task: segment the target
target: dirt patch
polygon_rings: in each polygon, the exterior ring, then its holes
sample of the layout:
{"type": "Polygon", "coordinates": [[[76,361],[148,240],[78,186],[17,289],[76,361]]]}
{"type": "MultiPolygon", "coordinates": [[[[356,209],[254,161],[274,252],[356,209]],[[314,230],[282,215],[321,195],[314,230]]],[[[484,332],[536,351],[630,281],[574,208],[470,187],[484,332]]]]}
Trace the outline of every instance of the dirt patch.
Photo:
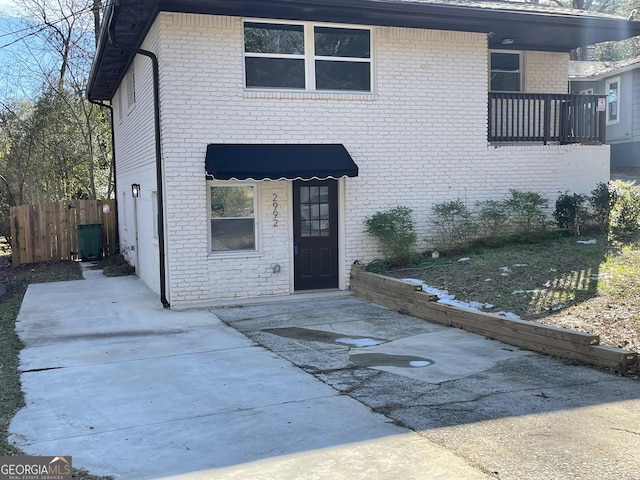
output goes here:
{"type": "Polygon", "coordinates": [[[127,263],[122,254],[116,254],[95,262],[91,269],[102,269],[104,275],[110,277],[131,275],[135,274],[135,268],[127,263]]]}
{"type": "MultiPolygon", "coordinates": [[[[570,237],[533,245],[512,245],[501,248],[469,251],[454,257],[437,259],[415,268],[392,271],[385,273],[395,278],[416,278],[435,288],[446,290],[462,301],[488,303],[491,307],[481,310],[490,313],[513,312],[523,319],[598,335],[600,344],[640,352],[640,246],[636,240],[624,244],[609,241],[605,236],[586,239],[570,237]],[[594,239],[593,243],[577,243],[594,239]]],[[[630,373],[636,377],[640,376],[640,366],[634,366],[630,373]]]]}
{"type": "Polygon", "coordinates": [[[7,289],[7,294],[24,293],[28,285],[32,283],[41,283],[70,280],[78,279],[82,279],[80,268],[78,262],[68,261],[40,262],[40,263],[25,264],[14,267],[12,265],[10,255],[0,255],[0,283],[5,285],[7,289]]]}

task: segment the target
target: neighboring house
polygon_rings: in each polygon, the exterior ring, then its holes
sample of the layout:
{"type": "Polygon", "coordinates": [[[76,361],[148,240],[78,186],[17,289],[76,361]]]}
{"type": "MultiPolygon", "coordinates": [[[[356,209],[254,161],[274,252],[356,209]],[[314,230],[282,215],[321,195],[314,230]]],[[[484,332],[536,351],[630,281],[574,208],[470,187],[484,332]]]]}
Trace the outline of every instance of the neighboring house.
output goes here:
{"type": "Polygon", "coordinates": [[[165,305],[179,308],[241,298],[285,295],[317,289],[348,289],[351,264],[377,257],[377,244],[365,233],[364,220],[375,212],[400,205],[413,208],[421,249],[429,246],[431,209],[433,204],[459,198],[471,205],[480,200],[503,198],[511,188],[538,192],[554,199],[561,190],[585,193],[609,178],[609,147],[603,144],[596,96],[568,96],[569,50],[577,46],[640,35],[640,24],[606,16],[523,3],[380,0],[307,1],[121,0],[108,3],[87,93],[92,101],[113,102],[117,191],[121,248],[141,279],[158,294],[165,305]]]}
{"type": "Polygon", "coordinates": [[[611,147],[611,166],[616,167],[640,167],[640,57],[617,62],[579,61],[571,61],[570,66],[570,72],[571,92],[576,93],[594,94],[606,99],[606,141],[611,147]]]}

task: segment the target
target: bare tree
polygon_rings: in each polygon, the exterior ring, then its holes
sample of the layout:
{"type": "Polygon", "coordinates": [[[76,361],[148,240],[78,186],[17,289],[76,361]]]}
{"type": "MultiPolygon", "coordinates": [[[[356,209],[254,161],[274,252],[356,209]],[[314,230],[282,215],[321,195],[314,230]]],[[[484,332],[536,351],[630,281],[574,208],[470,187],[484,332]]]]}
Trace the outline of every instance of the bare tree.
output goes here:
{"type": "Polygon", "coordinates": [[[84,95],[90,67],[95,50],[94,33],[100,26],[102,0],[15,0],[25,25],[21,32],[25,41],[21,52],[29,59],[37,59],[36,68],[30,71],[35,83],[39,81],[41,87],[35,98],[23,102],[31,107],[20,111],[0,97],[0,115],[6,116],[5,128],[0,127],[0,135],[5,141],[6,149],[0,149],[0,173],[6,181],[0,180],[0,193],[5,190],[6,201],[16,204],[67,198],[101,198],[110,196],[112,191],[111,143],[108,112],[87,101],[84,95]],[[11,164],[10,159],[17,165],[25,165],[25,177],[30,180],[22,183],[37,191],[31,195],[17,195],[21,182],[13,170],[10,175],[6,174],[11,164]],[[32,175],[39,166],[46,166],[46,175],[32,175]],[[19,159],[28,153],[28,159],[19,159]]]}
{"type": "MultiPolygon", "coordinates": [[[[50,78],[51,85],[58,89],[62,90],[70,70],[88,70],[95,46],[94,35],[96,22],[99,22],[99,8],[101,2],[94,0],[14,0],[17,8],[26,26],[33,29],[33,33],[41,42],[42,53],[50,56],[55,55],[55,63],[57,68],[52,72],[42,72],[50,78]]],[[[33,43],[25,43],[25,47],[29,49],[36,48],[33,43]]],[[[37,56],[39,52],[31,52],[37,56]]]]}

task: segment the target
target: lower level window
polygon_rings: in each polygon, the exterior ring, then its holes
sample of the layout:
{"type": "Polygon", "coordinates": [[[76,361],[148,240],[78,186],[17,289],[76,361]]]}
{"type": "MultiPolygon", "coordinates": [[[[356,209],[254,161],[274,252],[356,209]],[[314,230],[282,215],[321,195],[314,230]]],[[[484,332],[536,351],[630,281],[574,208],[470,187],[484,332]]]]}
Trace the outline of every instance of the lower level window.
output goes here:
{"type": "Polygon", "coordinates": [[[211,250],[215,252],[236,251],[256,251],[256,245],[255,186],[234,185],[232,186],[210,186],[210,206],[211,250]]]}

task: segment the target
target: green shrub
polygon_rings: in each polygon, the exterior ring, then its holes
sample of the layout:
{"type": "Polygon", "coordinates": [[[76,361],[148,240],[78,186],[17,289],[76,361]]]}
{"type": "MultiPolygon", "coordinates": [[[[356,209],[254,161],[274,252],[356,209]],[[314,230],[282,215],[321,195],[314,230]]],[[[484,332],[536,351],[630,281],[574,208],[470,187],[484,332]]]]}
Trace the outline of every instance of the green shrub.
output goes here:
{"type": "Polygon", "coordinates": [[[460,199],[437,204],[432,207],[432,211],[434,215],[433,224],[435,228],[436,238],[436,247],[445,251],[465,245],[470,241],[475,238],[478,230],[477,225],[474,221],[472,213],[460,199]]]}
{"type": "Polygon", "coordinates": [[[568,230],[575,235],[580,235],[581,226],[587,221],[587,211],[585,205],[588,198],[584,195],[574,193],[569,195],[568,191],[561,194],[556,201],[553,215],[559,228],[568,230]]]}
{"type": "Polygon", "coordinates": [[[598,227],[603,232],[609,232],[611,213],[615,206],[618,194],[617,190],[608,184],[609,183],[599,182],[594,190],[592,190],[588,200],[591,210],[591,216],[598,227]]]}
{"type": "Polygon", "coordinates": [[[544,197],[540,194],[535,192],[524,192],[514,189],[510,189],[508,198],[505,200],[505,204],[508,208],[510,212],[510,223],[518,234],[529,234],[545,230],[547,215],[544,211],[548,208],[549,200],[544,197]]]}
{"type": "Polygon", "coordinates": [[[612,187],[615,193],[615,202],[611,214],[611,229],[614,234],[629,233],[637,230],[640,222],[640,187],[635,186],[633,182],[616,181],[612,183],[612,187]]]}
{"type": "Polygon", "coordinates": [[[476,202],[477,216],[478,227],[484,240],[491,244],[496,244],[505,234],[508,219],[509,219],[508,207],[504,201],[486,200],[487,201],[476,202]]]}
{"type": "Polygon", "coordinates": [[[369,262],[365,269],[367,272],[379,274],[384,274],[388,272],[392,267],[392,263],[386,260],[376,259],[370,262],[369,262]]]}
{"type": "Polygon", "coordinates": [[[398,206],[398,207],[385,211],[375,213],[372,217],[365,219],[366,231],[378,241],[382,254],[384,258],[400,265],[406,265],[415,255],[415,246],[417,238],[414,223],[412,217],[412,211],[410,208],[398,206]]]}

